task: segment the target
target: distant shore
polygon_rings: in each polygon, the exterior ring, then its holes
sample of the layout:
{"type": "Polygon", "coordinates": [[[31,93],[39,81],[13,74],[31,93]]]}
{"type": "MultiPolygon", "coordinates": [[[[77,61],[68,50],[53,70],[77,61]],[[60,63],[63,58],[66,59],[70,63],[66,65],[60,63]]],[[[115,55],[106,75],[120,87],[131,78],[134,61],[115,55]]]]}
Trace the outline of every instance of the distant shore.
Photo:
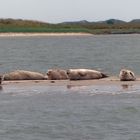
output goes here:
{"type": "Polygon", "coordinates": [[[84,33],[80,32],[78,33],[0,33],[0,37],[25,37],[28,36],[26,37],[31,36],[92,36],[92,34],[88,33],[84,33]]]}
{"type": "Polygon", "coordinates": [[[54,24],[36,21],[31,20],[15,19],[11,19],[7,18],[9,19],[0,19],[0,32],[1,36],[34,36],[32,35],[37,36],[40,34],[42,36],[51,36],[70,35],[81,35],[81,33],[84,34],[102,35],[111,34],[140,34],[140,20],[132,20],[131,22],[127,22],[116,19],[111,19],[103,21],[95,22],[82,21],[76,22],[65,22],[54,24]]]}

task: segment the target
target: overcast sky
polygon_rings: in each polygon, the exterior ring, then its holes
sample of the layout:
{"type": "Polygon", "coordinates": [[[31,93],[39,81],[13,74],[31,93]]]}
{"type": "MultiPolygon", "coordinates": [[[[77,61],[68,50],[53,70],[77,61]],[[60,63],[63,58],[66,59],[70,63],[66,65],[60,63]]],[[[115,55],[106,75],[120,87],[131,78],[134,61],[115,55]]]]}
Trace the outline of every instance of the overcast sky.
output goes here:
{"type": "Polygon", "coordinates": [[[133,19],[140,19],[140,0],[0,0],[0,18],[5,18],[26,19],[30,19],[48,22],[53,23],[57,23],[67,21],[77,21],[81,20],[96,21],[104,20],[112,18],[128,21],[132,20],[133,19]]]}

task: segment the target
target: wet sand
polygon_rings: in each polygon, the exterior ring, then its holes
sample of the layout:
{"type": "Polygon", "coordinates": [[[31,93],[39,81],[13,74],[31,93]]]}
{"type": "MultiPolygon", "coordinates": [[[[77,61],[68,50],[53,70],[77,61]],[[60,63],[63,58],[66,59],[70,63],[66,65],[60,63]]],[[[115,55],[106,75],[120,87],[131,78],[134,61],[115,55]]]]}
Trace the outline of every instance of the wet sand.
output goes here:
{"type": "Polygon", "coordinates": [[[106,85],[111,85],[109,86],[114,85],[140,85],[140,78],[136,78],[138,79],[135,81],[120,81],[118,77],[108,77],[110,78],[106,78],[97,80],[78,80],[74,81],[66,80],[25,80],[9,81],[3,81],[2,86],[9,86],[7,85],[14,86],[33,86],[37,85],[42,86],[69,86],[67,85],[72,86],[84,86],[99,85],[99,86],[106,85]]]}

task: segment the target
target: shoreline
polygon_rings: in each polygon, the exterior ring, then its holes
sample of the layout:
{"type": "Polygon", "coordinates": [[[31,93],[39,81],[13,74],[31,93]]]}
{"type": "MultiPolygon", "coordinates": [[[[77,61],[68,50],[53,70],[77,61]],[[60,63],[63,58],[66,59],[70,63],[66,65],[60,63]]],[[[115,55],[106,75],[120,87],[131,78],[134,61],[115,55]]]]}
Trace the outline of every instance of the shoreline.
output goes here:
{"type": "MultiPolygon", "coordinates": [[[[76,32],[64,32],[66,33],[60,32],[57,33],[53,32],[11,32],[1,33],[0,31],[0,37],[52,37],[67,36],[93,36],[100,35],[98,36],[105,35],[133,35],[129,33],[127,34],[123,33],[125,34],[119,33],[121,34],[95,34],[80,32],[74,33],[76,32]]],[[[132,33],[135,35],[140,35],[137,33],[132,33]]]]}
{"type": "Polygon", "coordinates": [[[109,77],[111,78],[106,78],[95,80],[78,80],[74,81],[68,80],[23,80],[7,81],[3,81],[1,85],[2,86],[6,86],[4,85],[9,86],[7,85],[16,86],[92,86],[96,85],[101,86],[105,86],[110,85],[108,86],[115,85],[127,85],[125,86],[130,85],[140,85],[140,78],[139,78],[135,81],[120,81],[119,78],[115,77],[109,77]]]}
{"type": "Polygon", "coordinates": [[[37,36],[91,36],[94,34],[86,33],[81,33],[83,32],[75,33],[74,32],[68,33],[25,33],[19,32],[21,33],[14,33],[10,32],[8,33],[0,33],[0,37],[30,37],[34,36],[32,37],[37,36]]]}
{"type": "Polygon", "coordinates": [[[54,90],[59,91],[60,89],[65,91],[63,92],[68,92],[65,90],[77,90],[75,91],[82,89],[89,89],[94,91],[95,89],[95,92],[100,94],[100,92],[106,94],[111,93],[112,95],[119,94],[120,94],[120,90],[123,93],[131,93],[132,90],[132,94],[133,93],[139,89],[140,89],[140,79],[138,79],[135,81],[120,81],[119,78],[114,78],[108,78],[96,80],[79,80],[75,81],[65,80],[28,80],[10,81],[3,81],[3,82],[0,86],[0,92],[11,92],[9,93],[19,92],[28,93],[28,91],[33,91],[41,93],[41,91],[46,91],[46,93],[49,89],[49,91],[54,90]],[[103,92],[104,91],[106,92],[103,92]]]}

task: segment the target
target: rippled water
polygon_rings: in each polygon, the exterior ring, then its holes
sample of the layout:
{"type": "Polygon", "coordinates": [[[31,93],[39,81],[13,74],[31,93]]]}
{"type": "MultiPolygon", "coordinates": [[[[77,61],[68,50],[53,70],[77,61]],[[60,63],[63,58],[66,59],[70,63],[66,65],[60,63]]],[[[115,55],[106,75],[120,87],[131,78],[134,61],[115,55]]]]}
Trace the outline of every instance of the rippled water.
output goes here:
{"type": "MultiPolygon", "coordinates": [[[[140,136],[140,85],[129,84],[129,85],[114,84],[83,86],[47,86],[36,83],[36,85],[3,85],[0,89],[0,140],[69,140],[139,140],[140,136]]],[[[0,38],[0,58],[1,72],[6,72],[17,69],[21,69],[34,70],[44,72],[48,69],[54,67],[68,68],[71,67],[83,67],[100,69],[109,73],[110,74],[118,74],[120,68],[125,66],[134,70],[138,74],[140,74],[139,65],[140,39],[140,35],[108,35],[104,36],[81,37],[12,37],[0,38]]]]}
{"type": "Polygon", "coordinates": [[[1,89],[0,96],[0,138],[4,140],[13,140],[17,139],[24,140],[47,140],[45,139],[54,140],[91,140],[95,139],[100,140],[121,140],[119,139],[128,140],[139,140],[140,134],[140,118],[139,120],[140,112],[140,85],[129,85],[128,87],[119,85],[85,86],[38,86],[23,86],[19,87],[18,85],[14,87],[6,85],[1,89]]]}
{"type": "Polygon", "coordinates": [[[6,37],[0,38],[0,65],[1,67],[0,72],[5,72],[17,69],[24,69],[45,72],[50,68],[90,68],[99,69],[104,71],[111,75],[118,74],[121,68],[124,67],[130,68],[140,75],[140,69],[139,65],[140,59],[139,55],[140,53],[140,35],[108,35],[104,36],[99,36],[77,36],[72,37],[68,36],[64,37],[6,37]]]}

